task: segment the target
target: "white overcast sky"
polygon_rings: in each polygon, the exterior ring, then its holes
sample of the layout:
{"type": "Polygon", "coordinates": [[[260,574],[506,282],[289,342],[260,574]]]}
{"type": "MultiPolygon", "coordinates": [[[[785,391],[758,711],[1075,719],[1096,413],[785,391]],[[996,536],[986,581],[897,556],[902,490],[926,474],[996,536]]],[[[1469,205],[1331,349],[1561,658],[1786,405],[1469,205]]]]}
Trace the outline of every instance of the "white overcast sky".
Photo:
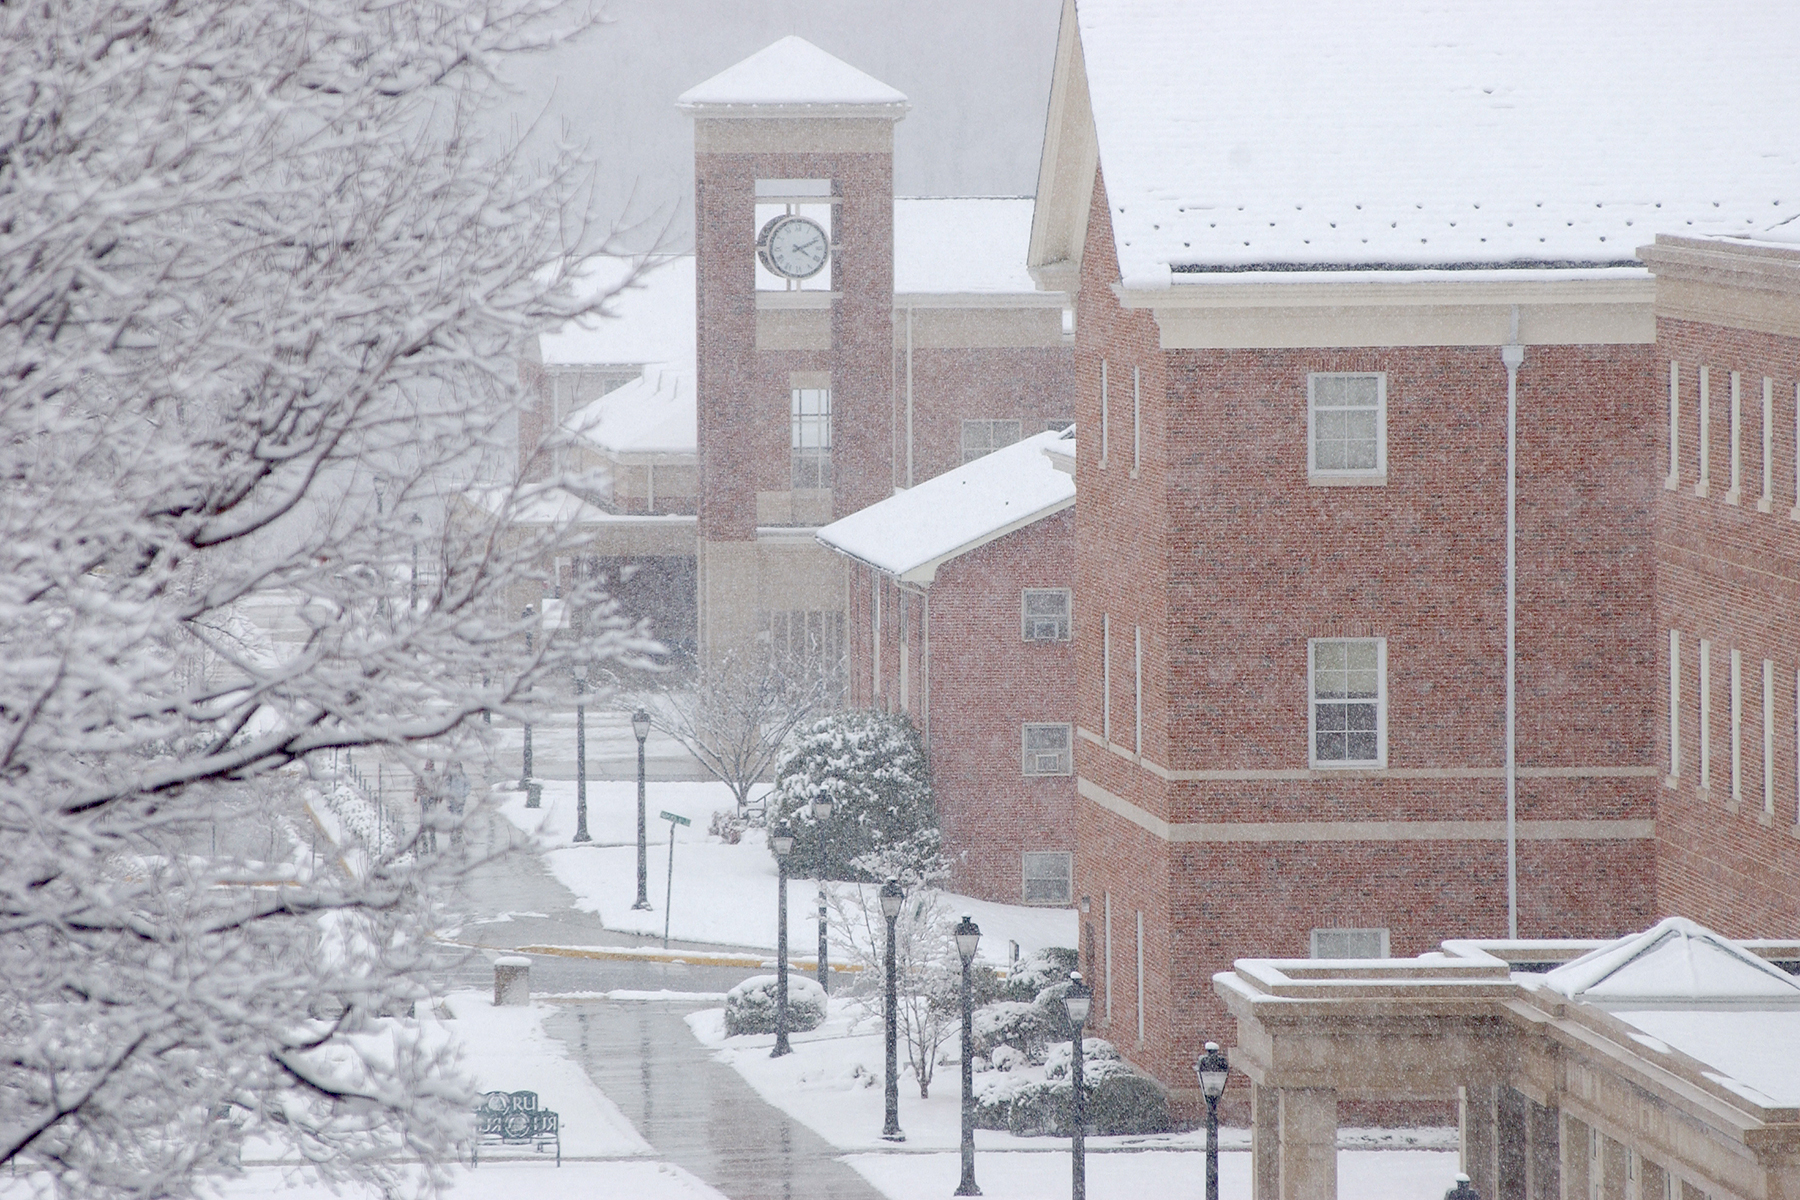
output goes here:
{"type": "Polygon", "coordinates": [[[543,115],[542,128],[585,144],[602,165],[597,209],[619,215],[630,201],[633,217],[672,210],[673,249],[691,248],[692,122],[672,107],[678,94],[780,38],[795,33],[907,94],[912,108],[896,130],[896,191],[904,195],[1029,195],[1035,184],[1061,0],[611,0],[606,9],[611,21],[551,54],[515,63],[513,120],[524,122],[543,115]]]}

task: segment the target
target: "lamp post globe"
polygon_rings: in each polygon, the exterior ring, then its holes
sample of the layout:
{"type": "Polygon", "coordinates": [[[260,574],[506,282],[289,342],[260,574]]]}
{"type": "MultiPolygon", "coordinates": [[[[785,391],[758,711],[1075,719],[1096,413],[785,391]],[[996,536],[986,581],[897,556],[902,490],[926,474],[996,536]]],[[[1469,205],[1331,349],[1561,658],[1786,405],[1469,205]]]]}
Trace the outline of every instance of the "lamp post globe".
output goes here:
{"type": "Polygon", "coordinates": [[[1083,1028],[1091,1010],[1092,993],[1079,972],[1071,972],[1069,989],[1063,999],[1072,1033],[1072,1100],[1073,1116],[1072,1149],[1072,1200],[1085,1200],[1085,1122],[1084,1041],[1083,1028]]]}
{"type": "Polygon", "coordinates": [[[1230,1062],[1217,1043],[1209,1041],[1205,1043],[1203,1056],[1195,1062],[1195,1071],[1208,1105],[1207,1130],[1207,1157],[1206,1200],[1218,1200],[1218,1138],[1217,1105],[1227,1083],[1230,1062]]]}
{"type": "Polygon", "coordinates": [[[879,892],[880,905],[887,924],[885,1014],[885,1117],[882,1138],[897,1142],[905,1140],[898,1123],[897,1012],[897,976],[895,943],[897,922],[904,900],[904,892],[896,877],[889,877],[879,892]]]}
{"type": "Polygon", "coordinates": [[[572,668],[576,701],[577,727],[576,731],[577,771],[577,827],[572,840],[578,844],[592,841],[587,826],[586,780],[585,761],[585,692],[589,665],[584,661],[578,661],[572,668]]]}
{"type": "Polygon", "coordinates": [[[652,908],[647,897],[647,849],[645,752],[646,740],[652,721],[646,710],[639,708],[631,716],[631,726],[637,742],[637,896],[632,909],[646,911],[652,908]]]}
{"type": "Polygon", "coordinates": [[[974,1126],[975,1106],[972,1077],[973,1038],[972,1025],[971,969],[980,942],[980,929],[969,914],[964,914],[961,921],[954,929],[954,937],[962,967],[962,1015],[961,1063],[962,1089],[961,1129],[961,1156],[962,1178],[954,1194],[958,1196],[974,1196],[982,1194],[974,1175],[974,1126]]]}
{"type": "Polygon", "coordinates": [[[778,885],[777,1016],[776,1041],[770,1057],[779,1057],[790,1053],[789,1034],[787,916],[787,863],[794,844],[794,838],[789,824],[783,820],[776,827],[770,840],[778,861],[778,885]]]}
{"type": "Polygon", "coordinates": [[[830,797],[822,794],[814,799],[811,806],[811,814],[818,826],[820,865],[817,903],[818,935],[817,980],[823,990],[830,992],[829,968],[827,884],[829,877],[828,842],[826,824],[835,808],[830,797]]]}

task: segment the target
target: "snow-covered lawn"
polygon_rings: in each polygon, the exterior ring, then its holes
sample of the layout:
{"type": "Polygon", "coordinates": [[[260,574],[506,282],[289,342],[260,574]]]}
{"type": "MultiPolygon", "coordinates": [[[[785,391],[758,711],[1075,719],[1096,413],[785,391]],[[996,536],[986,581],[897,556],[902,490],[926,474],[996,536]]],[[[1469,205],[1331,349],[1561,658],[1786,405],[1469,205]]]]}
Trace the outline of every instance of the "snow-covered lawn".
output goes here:
{"type": "MultiPolygon", "coordinates": [[[[716,782],[653,782],[647,787],[647,869],[650,912],[632,909],[636,894],[636,781],[588,781],[588,830],[596,845],[578,846],[571,841],[576,825],[576,785],[571,782],[545,782],[542,810],[525,809],[523,793],[505,794],[499,810],[514,825],[531,835],[556,879],[576,895],[577,909],[597,913],[609,929],[661,937],[669,860],[669,823],[656,817],[664,809],[690,818],[692,826],[676,827],[670,933],[673,939],[773,951],[777,932],[777,868],[760,830],[749,830],[738,845],[729,845],[706,832],[713,813],[734,807],[729,791],[716,782]]],[[[948,897],[954,912],[969,912],[984,930],[980,958],[995,965],[1005,965],[1012,940],[1026,953],[1049,946],[1075,946],[1077,919],[1073,910],[996,904],[959,896],[948,897]]],[[[790,954],[810,958],[816,949],[817,882],[809,879],[789,879],[790,954]]],[[[834,936],[834,952],[842,958],[843,948],[834,936]]],[[[857,885],[833,884],[847,894],[857,885]]]]}
{"type": "MultiPolygon", "coordinates": [[[[560,1169],[548,1163],[509,1163],[456,1168],[448,1195],[456,1200],[512,1200],[525,1195],[534,1200],[593,1200],[597,1197],[631,1197],[635,1200],[724,1200],[721,1194],[681,1168],[666,1162],[624,1160],[595,1163],[565,1163],[560,1169]]],[[[337,1193],[321,1183],[307,1181],[299,1173],[271,1167],[249,1169],[243,1177],[226,1183],[212,1194],[219,1200],[261,1200],[267,1196],[288,1200],[374,1200],[375,1193],[349,1188],[337,1193]]]]}

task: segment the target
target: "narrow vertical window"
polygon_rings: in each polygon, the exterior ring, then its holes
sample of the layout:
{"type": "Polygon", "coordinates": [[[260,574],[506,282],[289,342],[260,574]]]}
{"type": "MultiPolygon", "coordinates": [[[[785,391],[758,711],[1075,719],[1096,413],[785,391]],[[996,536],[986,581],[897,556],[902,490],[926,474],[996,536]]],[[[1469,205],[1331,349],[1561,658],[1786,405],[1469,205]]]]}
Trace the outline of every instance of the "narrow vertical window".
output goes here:
{"type": "Polygon", "coordinates": [[[1681,768],[1680,711],[1680,633],[1672,629],[1669,633],[1669,685],[1668,689],[1669,775],[1671,783],[1679,779],[1681,768]]]}
{"type": "Polygon", "coordinates": [[[1133,463],[1131,471],[1132,477],[1137,477],[1141,466],[1141,368],[1133,366],[1133,463]]]}
{"type": "Polygon", "coordinates": [[[1794,403],[1795,463],[1795,505],[1790,515],[1792,519],[1800,520],[1800,381],[1796,381],[1794,403]]]}
{"type": "Polygon", "coordinates": [[[1772,815],[1774,810],[1774,663],[1766,658],[1762,665],[1763,764],[1762,796],[1764,813],[1772,815]]]}
{"type": "Polygon", "coordinates": [[[1773,441],[1772,429],[1773,407],[1773,380],[1765,375],[1763,379],[1762,410],[1761,415],[1762,455],[1760,496],[1757,507],[1760,512],[1767,513],[1772,511],[1773,441]]]}
{"type": "Polygon", "coordinates": [[[1100,454],[1099,465],[1103,470],[1108,465],[1109,451],[1109,395],[1108,362],[1103,357],[1100,364],[1100,454]]]}
{"type": "Polygon", "coordinates": [[[829,389],[811,388],[794,388],[791,393],[792,435],[792,487],[797,490],[828,489],[832,487],[831,464],[831,394],[829,389]]]}
{"type": "Polygon", "coordinates": [[[1110,891],[1103,893],[1104,947],[1104,983],[1105,1019],[1109,1027],[1113,1008],[1113,961],[1112,916],[1110,891]]]}
{"type": "Polygon", "coordinates": [[[1698,714],[1698,743],[1699,747],[1698,786],[1702,789],[1710,789],[1711,761],[1710,726],[1711,708],[1710,685],[1710,640],[1702,638],[1699,643],[1698,714]]]}
{"type": "Polygon", "coordinates": [[[1698,442],[1698,478],[1694,488],[1694,496],[1703,498],[1708,494],[1710,475],[1710,433],[1709,429],[1710,415],[1709,366],[1701,365],[1699,369],[1698,442]]]}
{"type": "Polygon", "coordinates": [[[1141,759],[1143,751],[1143,643],[1141,626],[1135,626],[1134,631],[1134,704],[1135,709],[1134,724],[1135,753],[1141,759]]]}
{"type": "Polygon", "coordinates": [[[1102,699],[1103,703],[1102,722],[1102,737],[1105,742],[1111,744],[1111,687],[1110,658],[1110,614],[1103,614],[1102,623],[1102,699]]]}
{"type": "Polygon", "coordinates": [[[1316,768],[1349,766],[1378,767],[1385,765],[1385,639],[1315,639],[1309,643],[1310,739],[1310,765],[1316,768]]]}
{"type": "Polygon", "coordinates": [[[873,637],[872,656],[872,694],[879,697],[883,691],[883,686],[881,666],[883,634],[881,618],[881,608],[883,581],[881,575],[874,575],[872,611],[872,633],[873,637]]]}
{"type": "Polygon", "coordinates": [[[1730,655],[1729,699],[1730,741],[1730,803],[1735,806],[1742,803],[1742,652],[1734,648],[1730,655]]]}
{"type": "Polygon", "coordinates": [[[1142,910],[1136,912],[1136,965],[1137,987],[1137,1039],[1141,1044],[1145,1039],[1144,924],[1142,910]]]}
{"type": "Polygon", "coordinates": [[[1668,440],[1669,446],[1669,469],[1665,484],[1666,489],[1673,490],[1679,486],[1680,465],[1679,450],[1680,407],[1679,396],[1679,363],[1671,359],[1669,366],[1668,440]]]}
{"type": "Polygon", "coordinates": [[[1729,444],[1729,486],[1725,499],[1728,504],[1740,504],[1742,494],[1741,377],[1739,372],[1733,370],[1730,374],[1729,444]]]}

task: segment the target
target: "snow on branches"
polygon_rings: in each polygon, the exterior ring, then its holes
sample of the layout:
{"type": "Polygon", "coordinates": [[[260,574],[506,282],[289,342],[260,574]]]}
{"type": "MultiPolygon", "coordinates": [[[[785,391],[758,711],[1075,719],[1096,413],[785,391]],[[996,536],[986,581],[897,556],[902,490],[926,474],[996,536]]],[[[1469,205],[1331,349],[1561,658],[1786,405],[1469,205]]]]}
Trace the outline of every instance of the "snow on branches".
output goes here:
{"type": "Polygon", "coordinates": [[[467,1134],[463,1087],[407,1025],[429,967],[422,944],[454,857],[384,840],[356,871],[299,871],[292,820],[269,818],[255,851],[230,836],[243,812],[288,804],[333,752],[376,744],[415,762],[487,712],[518,706],[536,678],[565,674],[571,653],[605,660],[641,648],[596,595],[566,598],[593,618],[527,641],[519,615],[538,569],[565,536],[556,523],[515,521],[553,485],[524,485],[508,435],[520,401],[513,361],[527,334],[603,308],[607,296],[572,299],[568,274],[603,238],[584,221],[579,158],[537,175],[475,133],[500,56],[547,42],[588,20],[556,0],[33,0],[0,8],[0,846],[0,1161],[84,1197],[184,1194],[254,1137],[293,1149],[323,1175],[393,1182],[401,1155],[442,1162],[467,1134]],[[255,618],[283,613],[297,634],[277,646],[255,618]]]}

